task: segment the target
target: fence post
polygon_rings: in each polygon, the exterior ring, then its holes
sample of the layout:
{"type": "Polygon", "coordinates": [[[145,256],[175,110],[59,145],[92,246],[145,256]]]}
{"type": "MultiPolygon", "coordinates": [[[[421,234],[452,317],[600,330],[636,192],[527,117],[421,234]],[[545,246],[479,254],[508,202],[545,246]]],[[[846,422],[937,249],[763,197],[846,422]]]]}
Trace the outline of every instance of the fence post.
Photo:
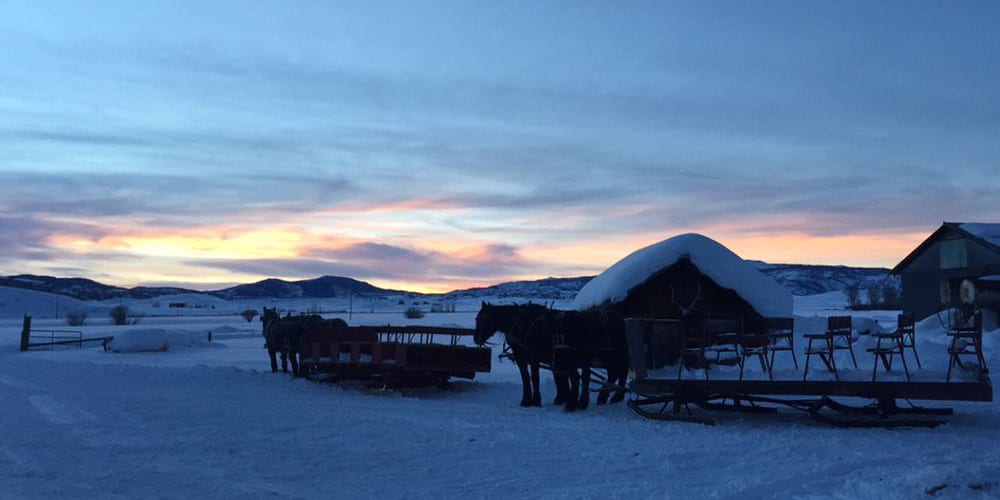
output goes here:
{"type": "Polygon", "coordinates": [[[30,334],[31,326],[31,316],[24,315],[22,331],[21,334],[20,351],[27,351],[29,347],[30,334]]]}

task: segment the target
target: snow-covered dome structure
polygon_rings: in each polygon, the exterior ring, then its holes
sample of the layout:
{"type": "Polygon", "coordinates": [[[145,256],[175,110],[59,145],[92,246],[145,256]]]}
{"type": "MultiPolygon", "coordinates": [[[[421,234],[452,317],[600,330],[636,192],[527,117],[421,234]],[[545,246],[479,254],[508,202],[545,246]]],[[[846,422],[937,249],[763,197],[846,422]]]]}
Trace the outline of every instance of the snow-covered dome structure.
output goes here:
{"type": "Polygon", "coordinates": [[[624,315],[638,317],[669,317],[692,316],[710,318],[740,318],[747,319],[775,317],[792,317],[792,294],[772,279],[766,276],[720,243],[700,234],[689,233],[673,237],[634,252],[621,260],[587,283],[580,291],[571,305],[571,309],[582,310],[607,303],[615,305],[624,315]]]}

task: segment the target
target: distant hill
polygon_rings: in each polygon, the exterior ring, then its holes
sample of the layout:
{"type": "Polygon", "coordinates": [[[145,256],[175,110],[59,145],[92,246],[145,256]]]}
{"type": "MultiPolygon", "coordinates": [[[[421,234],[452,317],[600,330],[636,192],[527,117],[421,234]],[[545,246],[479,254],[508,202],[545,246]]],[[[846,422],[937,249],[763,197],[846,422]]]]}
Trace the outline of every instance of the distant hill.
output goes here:
{"type": "Polygon", "coordinates": [[[892,285],[898,289],[900,285],[900,278],[889,274],[890,270],[886,268],[872,268],[820,265],[786,264],[773,264],[757,261],[750,261],[760,272],[771,277],[790,291],[795,295],[803,296],[808,295],[813,295],[835,291],[842,291],[850,285],[855,285],[864,290],[877,286],[892,285]]]}
{"type": "Polygon", "coordinates": [[[26,314],[37,318],[64,317],[69,311],[85,311],[89,309],[89,305],[83,301],[42,291],[35,290],[22,287],[12,287],[0,286],[0,318],[18,318],[26,314]]]}
{"type": "MultiPolygon", "coordinates": [[[[214,291],[204,292],[172,287],[135,287],[130,289],[107,285],[86,278],[57,278],[49,276],[18,275],[0,278],[0,287],[11,287],[59,294],[86,301],[121,299],[147,299],[167,295],[190,294],[205,294],[227,300],[240,299],[273,298],[279,299],[296,298],[382,297],[402,294],[417,296],[425,294],[380,288],[365,282],[346,277],[326,276],[308,280],[292,281],[269,279],[214,291]]],[[[890,284],[899,288],[899,277],[891,276],[887,268],[863,268],[840,266],[788,264],[773,264],[757,261],[750,261],[760,272],[773,278],[796,295],[812,295],[845,289],[848,285],[856,285],[863,289],[890,284]]],[[[487,287],[453,291],[444,295],[450,298],[507,297],[524,297],[545,300],[570,300],[592,277],[550,278],[536,280],[507,282],[487,287]]]]}
{"type": "Polygon", "coordinates": [[[277,279],[267,279],[251,284],[239,285],[221,290],[208,292],[212,295],[225,299],[262,298],[332,298],[353,296],[358,297],[372,297],[401,294],[406,292],[384,289],[372,285],[366,282],[344,277],[324,276],[316,279],[296,281],[288,281],[277,279]]]}
{"type": "Polygon", "coordinates": [[[128,289],[102,284],[92,280],[83,278],[59,278],[48,276],[24,275],[0,277],[0,286],[25,289],[43,292],[59,294],[82,300],[103,300],[132,297],[128,289]]]}
{"type": "MultiPolygon", "coordinates": [[[[772,278],[795,295],[804,296],[843,290],[851,285],[857,285],[861,290],[888,284],[899,288],[900,284],[899,277],[890,275],[888,268],[865,268],[842,266],[791,264],[773,264],[757,261],[750,261],[759,271],[772,278]]],[[[593,277],[575,277],[573,278],[549,278],[532,281],[518,281],[500,284],[489,287],[455,291],[448,294],[449,297],[465,298],[476,297],[535,297],[548,300],[571,299],[593,277]]]]}
{"type": "Polygon", "coordinates": [[[488,287],[454,291],[445,295],[450,298],[503,297],[531,297],[550,300],[572,299],[583,286],[593,278],[589,277],[559,278],[551,277],[539,280],[508,282],[488,287]]]}

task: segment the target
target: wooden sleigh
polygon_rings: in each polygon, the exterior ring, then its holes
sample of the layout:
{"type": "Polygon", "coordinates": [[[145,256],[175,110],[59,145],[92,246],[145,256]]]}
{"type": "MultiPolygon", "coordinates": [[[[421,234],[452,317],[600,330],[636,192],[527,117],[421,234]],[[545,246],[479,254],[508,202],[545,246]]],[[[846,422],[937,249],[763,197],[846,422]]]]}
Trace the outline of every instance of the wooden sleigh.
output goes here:
{"type": "MultiPolygon", "coordinates": [[[[676,336],[681,343],[688,334],[667,328],[656,328],[670,323],[664,320],[626,319],[626,329],[631,367],[630,388],[634,396],[627,404],[637,415],[658,420],[693,422],[713,425],[718,412],[737,412],[761,414],[776,414],[782,407],[800,411],[818,422],[843,427],[933,427],[946,422],[945,418],[954,412],[951,408],[915,406],[909,400],[990,402],[993,398],[992,386],[984,365],[974,380],[952,381],[907,381],[863,379],[853,380],[837,377],[833,380],[773,379],[769,371],[767,380],[744,380],[741,366],[740,379],[708,377],[694,379],[654,374],[653,368],[663,368],[663,361],[656,359],[655,351],[672,342],[670,336],[676,336]],[[859,404],[844,403],[845,398],[863,403],[859,404]]],[[[672,373],[672,370],[662,370],[658,373],[672,373]]]]}

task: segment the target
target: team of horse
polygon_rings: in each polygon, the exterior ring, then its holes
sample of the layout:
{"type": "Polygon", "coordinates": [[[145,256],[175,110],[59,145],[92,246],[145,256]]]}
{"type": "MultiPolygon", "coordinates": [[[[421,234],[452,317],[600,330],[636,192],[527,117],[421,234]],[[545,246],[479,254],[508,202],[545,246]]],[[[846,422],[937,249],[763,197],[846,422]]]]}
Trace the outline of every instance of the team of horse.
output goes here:
{"type": "MultiPolygon", "coordinates": [[[[503,333],[510,350],[510,356],[518,367],[522,382],[522,396],[520,404],[525,407],[542,405],[540,368],[551,369],[557,390],[553,404],[563,405],[568,412],[589,406],[589,388],[595,363],[607,370],[606,384],[599,390],[597,404],[620,402],[624,399],[628,365],[625,342],[624,321],[620,315],[607,308],[596,308],[585,311],[563,311],[532,303],[522,304],[498,305],[483,302],[476,318],[475,343],[482,346],[497,332],[503,333]]],[[[300,339],[305,332],[348,326],[341,318],[327,320],[317,315],[281,316],[275,308],[265,308],[260,318],[272,372],[277,372],[279,354],[282,371],[287,373],[289,363],[293,376],[300,376],[300,339]]]]}
{"type": "Polygon", "coordinates": [[[612,403],[624,400],[628,365],[625,342],[624,318],[607,308],[596,308],[585,311],[565,311],[553,309],[538,304],[498,305],[483,302],[476,318],[475,342],[482,346],[498,331],[503,333],[511,351],[511,356],[519,369],[522,382],[521,406],[541,406],[540,368],[547,367],[552,371],[556,387],[555,405],[563,405],[567,411],[583,409],[589,405],[589,385],[595,361],[605,368],[607,375],[606,383],[599,391],[597,404],[606,404],[613,388],[612,403]]]}
{"type": "Polygon", "coordinates": [[[307,315],[293,316],[289,313],[285,317],[281,317],[276,308],[270,308],[264,307],[264,312],[260,317],[267,350],[273,372],[277,372],[277,358],[280,353],[282,371],[287,373],[290,362],[293,376],[300,376],[299,354],[301,350],[300,341],[302,335],[309,331],[345,327],[349,325],[341,318],[325,319],[318,315],[307,315]]]}

